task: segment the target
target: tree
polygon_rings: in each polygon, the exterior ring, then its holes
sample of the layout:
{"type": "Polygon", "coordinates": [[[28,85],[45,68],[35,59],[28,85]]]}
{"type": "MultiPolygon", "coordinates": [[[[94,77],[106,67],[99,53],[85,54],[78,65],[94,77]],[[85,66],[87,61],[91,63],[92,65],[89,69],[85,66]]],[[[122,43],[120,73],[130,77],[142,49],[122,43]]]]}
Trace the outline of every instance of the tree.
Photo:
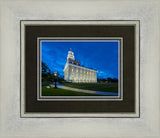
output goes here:
{"type": "Polygon", "coordinates": [[[118,82],[118,79],[117,78],[113,78],[112,81],[112,82],[116,82],[114,83],[118,82]]]}
{"type": "Polygon", "coordinates": [[[51,71],[47,65],[43,62],[42,63],[42,73],[48,73],[46,72],[51,73],[51,71]]]}
{"type": "Polygon", "coordinates": [[[42,82],[49,83],[53,83],[55,81],[55,77],[59,82],[63,82],[64,81],[63,77],[60,77],[60,75],[57,71],[57,76],[54,76],[54,73],[51,73],[51,71],[47,65],[43,62],[42,63],[41,69],[42,73],[42,82]]]}
{"type": "Polygon", "coordinates": [[[113,79],[109,77],[108,79],[107,77],[108,82],[110,83],[114,82],[112,83],[117,83],[118,81],[118,79],[117,78],[113,78],[113,79]]]}
{"type": "Polygon", "coordinates": [[[42,63],[41,69],[42,71],[42,82],[50,82],[51,72],[51,71],[47,65],[43,62],[42,63]]]}
{"type": "Polygon", "coordinates": [[[110,84],[112,82],[112,78],[108,77],[107,80],[110,84]]]}

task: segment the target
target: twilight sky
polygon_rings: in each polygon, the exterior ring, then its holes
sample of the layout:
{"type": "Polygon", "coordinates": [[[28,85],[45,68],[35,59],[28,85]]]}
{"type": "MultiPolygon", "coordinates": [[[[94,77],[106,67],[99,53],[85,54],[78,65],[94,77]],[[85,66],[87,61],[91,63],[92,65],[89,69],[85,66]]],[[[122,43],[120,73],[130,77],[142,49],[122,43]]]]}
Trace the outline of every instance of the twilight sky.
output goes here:
{"type": "Polygon", "coordinates": [[[67,58],[68,52],[71,48],[74,53],[75,59],[81,62],[81,65],[84,65],[84,67],[92,68],[98,71],[96,76],[100,79],[102,78],[106,79],[109,77],[114,78],[118,78],[118,42],[116,41],[93,41],[58,41],[60,42],[52,41],[41,41],[41,58],[42,62],[46,63],[46,65],[50,68],[52,72],[56,72],[60,73],[60,76],[64,76],[64,72],[63,71],[67,58]]]}

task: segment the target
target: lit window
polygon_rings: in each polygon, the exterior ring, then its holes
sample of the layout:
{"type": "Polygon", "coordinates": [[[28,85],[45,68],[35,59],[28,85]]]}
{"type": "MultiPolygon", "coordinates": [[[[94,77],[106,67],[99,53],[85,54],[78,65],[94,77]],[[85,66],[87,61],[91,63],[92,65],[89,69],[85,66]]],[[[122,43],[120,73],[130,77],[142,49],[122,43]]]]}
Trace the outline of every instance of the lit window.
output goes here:
{"type": "Polygon", "coordinates": [[[78,69],[76,72],[78,73],[78,69]]]}
{"type": "Polygon", "coordinates": [[[72,73],[74,71],[72,68],[72,73]]]}
{"type": "Polygon", "coordinates": [[[82,73],[82,71],[79,72],[82,73]]]}
{"type": "Polygon", "coordinates": [[[88,72],[87,73],[88,75],[88,72]]]}
{"type": "Polygon", "coordinates": [[[85,70],[84,73],[85,75],[85,70]]]}

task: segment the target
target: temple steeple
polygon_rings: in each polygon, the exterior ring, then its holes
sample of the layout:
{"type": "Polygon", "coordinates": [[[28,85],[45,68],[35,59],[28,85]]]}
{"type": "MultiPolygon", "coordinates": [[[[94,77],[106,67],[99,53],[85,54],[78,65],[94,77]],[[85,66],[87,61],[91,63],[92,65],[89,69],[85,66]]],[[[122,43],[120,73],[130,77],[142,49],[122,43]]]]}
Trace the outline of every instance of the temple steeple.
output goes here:
{"type": "Polygon", "coordinates": [[[75,60],[74,56],[74,52],[73,54],[71,47],[69,52],[68,50],[67,62],[69,59],[75,60]]]}

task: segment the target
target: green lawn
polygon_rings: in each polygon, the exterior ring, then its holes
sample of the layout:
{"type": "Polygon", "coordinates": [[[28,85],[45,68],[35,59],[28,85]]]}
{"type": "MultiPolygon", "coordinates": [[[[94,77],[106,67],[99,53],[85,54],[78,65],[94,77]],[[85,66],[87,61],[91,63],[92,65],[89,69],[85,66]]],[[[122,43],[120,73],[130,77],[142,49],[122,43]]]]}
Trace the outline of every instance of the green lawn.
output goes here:
{"type": "Polygon", "coordinates": [[[86,93],[78,92],[67,90],[62,89],[58,88],[57,89],[53,88],[46,88],[46,86],[42,86],[42,96],[100,96],[97,94],[90,94],[86,93]]]}
{"type": "Polygon", "coordinates": [[[97,91],[112,92],[118,92],[118,83],[65,83],[61,85],[63,85],[69,87],[81,89],[92,90],[97,91]]]}

